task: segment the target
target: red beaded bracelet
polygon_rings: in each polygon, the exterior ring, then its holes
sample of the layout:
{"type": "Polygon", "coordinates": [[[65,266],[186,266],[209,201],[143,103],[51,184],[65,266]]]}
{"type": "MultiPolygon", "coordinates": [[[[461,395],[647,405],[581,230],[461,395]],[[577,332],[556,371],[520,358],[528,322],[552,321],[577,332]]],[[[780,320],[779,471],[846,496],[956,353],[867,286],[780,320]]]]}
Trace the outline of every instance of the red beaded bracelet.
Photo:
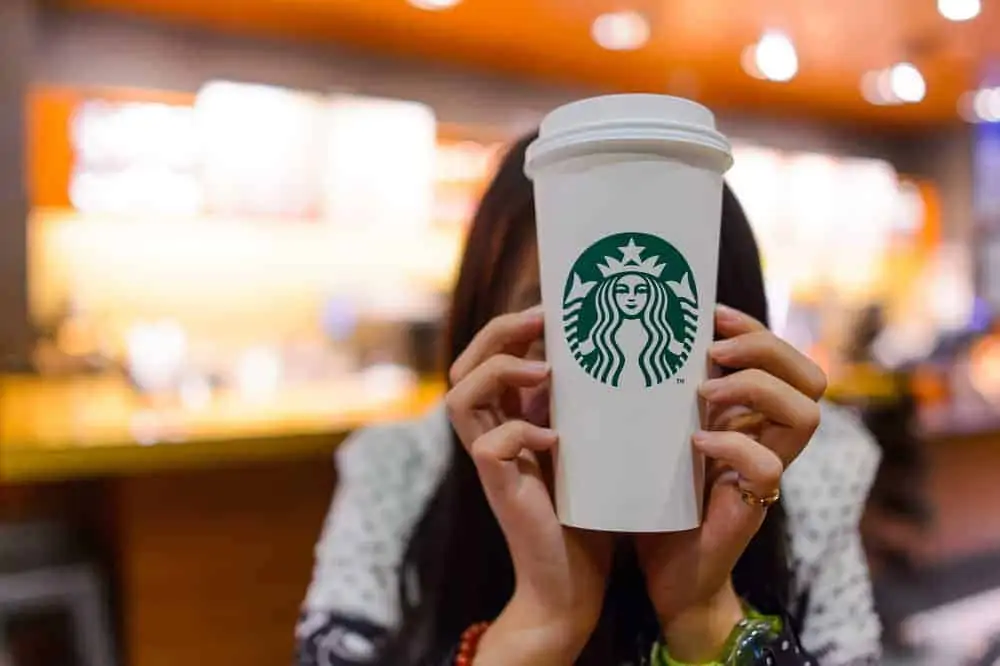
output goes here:
{"type": "Polygon", "coordinates": [[[480,641],[491,624],[487,622],[481,622],[472,625],[464,631],[461,637],[455,659],[454,666],[472,666],[478,647],[480,641]]]}

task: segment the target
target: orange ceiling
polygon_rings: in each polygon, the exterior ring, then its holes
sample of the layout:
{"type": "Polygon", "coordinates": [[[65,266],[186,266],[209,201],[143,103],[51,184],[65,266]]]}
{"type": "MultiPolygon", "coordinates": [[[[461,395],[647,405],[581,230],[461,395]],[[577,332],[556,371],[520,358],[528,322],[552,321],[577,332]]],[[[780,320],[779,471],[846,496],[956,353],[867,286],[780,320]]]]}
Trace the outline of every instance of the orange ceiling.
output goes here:
{"type": "Polygon", "coordinates": [[[415,9],[402,0],[62,0],[63,5],[122,11],[235,31],[350,44],[400,56],[428,58],[564,84],[589,85],[603,89],[661,91],[694,96],[713,106],[882,124],[908,125],[957,122],[956,103],[961,93],[974,86],[983,65],[1000,54],[1000,2],[985,1],[983,14],[968,23],[950,23],[937,14],[935,0],[465,0],[455,8],[434,13],[415,9]],[[763,82],[747,76],[740,67],[740,53],[768,26],[783,29],[794,39],[799,55],[799,75],[790,83],[763,82]],[[928,95],[921,104],[885,107],[871,106],[860,96],[859,81],[865,70],[884,67],[903,59],[916,63],[927,80],[928,95]],[[605,52],[590,39],[590,22],[601,12],[625,8],[643,11],[652,21],[652,38],[644,48],[633,52],[605,52]]]}

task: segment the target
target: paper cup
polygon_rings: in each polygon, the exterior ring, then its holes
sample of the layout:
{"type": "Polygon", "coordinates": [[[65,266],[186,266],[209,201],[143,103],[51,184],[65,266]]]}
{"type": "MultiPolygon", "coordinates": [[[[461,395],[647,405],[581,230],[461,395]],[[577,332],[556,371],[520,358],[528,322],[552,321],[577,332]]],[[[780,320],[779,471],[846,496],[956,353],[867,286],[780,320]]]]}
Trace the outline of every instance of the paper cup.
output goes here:
{"type": "Polygon", "coordinates": [[[552,425],[561,438],[556,457],[555,501],[562,524],[598,530],[630,532],[663,532],[693,529],[701,522],[704,461],[694,453],[690,438],[699,427],[697,389],[707,372],[707,347],[712,342],[723,178],[732,161],[729,142],[717,131],[711,111],[689,100],[657,95],[614,95],[578,101],[553,111],[542,121],[539,138],[528,148],[525,169],[534,184],[547,357],[552,366],[552,425]]]}

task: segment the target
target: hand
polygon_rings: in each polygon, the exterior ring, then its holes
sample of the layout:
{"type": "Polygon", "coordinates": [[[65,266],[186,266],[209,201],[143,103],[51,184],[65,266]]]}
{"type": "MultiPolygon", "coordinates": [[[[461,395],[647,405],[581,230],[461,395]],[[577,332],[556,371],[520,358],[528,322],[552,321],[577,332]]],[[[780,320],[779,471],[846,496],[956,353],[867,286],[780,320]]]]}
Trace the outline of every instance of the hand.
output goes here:
{"type": "Polygon", "coordinates": [[[714,343],[709,356],[720,366],[740,370],[726,377],[710,379],[700,387],[707,429],[694,436],[694,446],[707,456],[706,503],[702,525],[696,530],[678,533],[641,535],[635,538],[640,561],[645,572],[649,593],[674,656],[683,661],[696,662],[715,658],[742,612],[730,582],[733,567],[764,521],[766,509],[745,503],[740,492],[745,490],[764,498],[779,490],[782,472],[806,446],[821,419],[818,402],[826,388],[826,377],[820,368],[753,318],[721,305],[716,311],[716,330],[725,340],[714,343]],[[727,425],[739,420],[756,424],[747,432],[727,425]],[[748,412],[764,418],[746,419],[748,412]]]}
{"type": "Polygon", "coordinates": [[[549,489],[549,453],[557,442],[557,435],[542,422],[530,422],[525,410],[533,392],[535,401],[545,397],[550,371],[546,362],[523,358],[540,339],[544,327],[540,307],[527,311],[499,316],[484,327],[450,369],[452,388],[445,399],[452,424],[476,465],[485,494],[506,538],[516,574],[516,587],[511,601],[480,642],[476,664],[572,664],[585,645],[600,616],[606,580],[611,560],[612,536],[563,527],[556,517],[549,489]]]}

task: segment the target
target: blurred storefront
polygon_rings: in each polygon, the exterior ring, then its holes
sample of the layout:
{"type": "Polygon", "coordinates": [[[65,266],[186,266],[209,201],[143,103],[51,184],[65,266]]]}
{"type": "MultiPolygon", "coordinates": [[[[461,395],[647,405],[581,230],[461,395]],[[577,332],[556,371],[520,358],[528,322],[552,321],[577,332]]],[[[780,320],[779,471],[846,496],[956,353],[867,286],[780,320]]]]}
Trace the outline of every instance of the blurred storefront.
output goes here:
{"type": "MultiPolygon", "coordinates": [[[[276,3],[251,2],[241,14],[211,3],[95,0],[41,5],[31,17],[36,42],[24,101],[28,219],[19,231],[1,230],[0,246],[21,245],[26,313],[10,307],[26,345],[0,382],[0,475],[4,516],[71,516],[101,534],[118,599],[118,623],[127,663],[271,663],[287,659],[292,621],[310,566],[310,550],[334,483],[328,457],[343,436],[364,422],[413,415],[441,396],[438,352],[447,300],[467,222],[502,147],[558,103],[604,89],[652,89],[696,96],[719,109],[719,123],[736,144],[736,166],[728,178],[747,208],[761,245],[775,329],[822,364],[832,378],[830,398],[859,407],[909,391],[917,396],[922,433],[937,443],[931,463],[951,476],[933,476],[930,493],[946,524],[920,556],[929,562],[1000,546],[1000,523],[977,531],[953,520],[988,482],[972,471],[1000,461],[992,450],[1000,428],[998,288],[1000,124],[961,125],[954,104],[965,84],[938,76],[924,104],[874,103],[837,67],[790,88],[759,80],[738,65],[761,20],[748,8],[732,11],[725,30],[697,12],[697,3],[635,3],[649,16],[690,26],[682,44],[651,54],[624,53],[615,61],[584,36],[551,31],[605,7],[552,2],[527,26],[519,18],[537,10],[520,1],[485,37],[478,10],[456,14],[446,33],[436,13],[377,1],[338,22],[316,6],[281,12],[276,3]],[[882,320],[867,357],[853,353],[859,327],[875,308],[882,320]],[[651,77],[651,56],[689,63],[651,77]],[[322,44],[333,40],[384,52],[379,56],[322,44]],[[400,40],[406,20],[427,39],[400,40]],[[959,502],[954,479],[967,483],[959,502]],[[528,45],[516,52],[511,35],[528,45]]],[[[807,34],[803,70],[860,38],[806,20],[788,6],[807,34]]],[[[946,53],[927,67],[934,74],[951,63],[946,53]]],[[[871,68],[884,67],[887,54],[872,52],[871,68]]]]}

